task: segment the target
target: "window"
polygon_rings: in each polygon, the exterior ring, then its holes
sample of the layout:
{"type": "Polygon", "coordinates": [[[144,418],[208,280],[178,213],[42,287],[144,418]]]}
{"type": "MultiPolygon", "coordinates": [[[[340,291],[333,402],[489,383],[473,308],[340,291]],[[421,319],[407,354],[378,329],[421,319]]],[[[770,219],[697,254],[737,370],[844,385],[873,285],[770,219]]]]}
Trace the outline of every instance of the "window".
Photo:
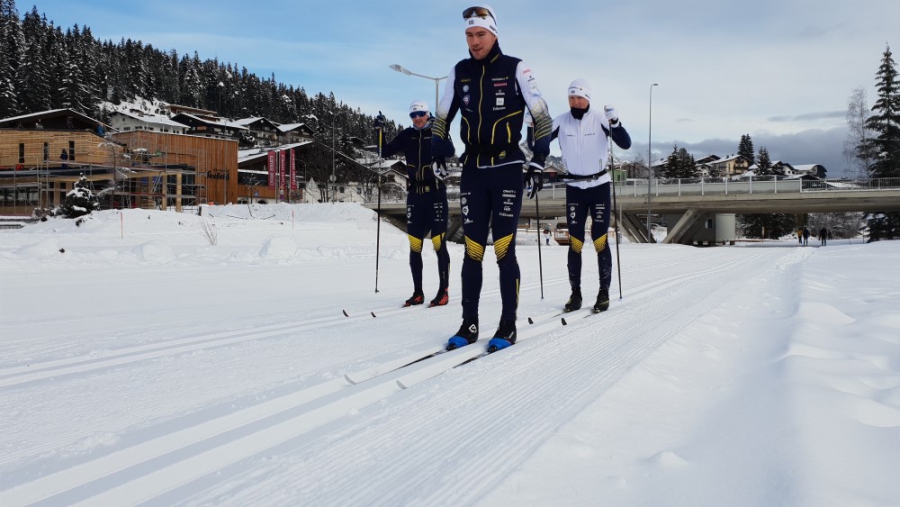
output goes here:
{"type": "Polygon", "coordinates": [[[44,143],[43,144],[43,160],[45,161],[49,160],[49,146],[47,142],[46,142],[44,143]]]}
{"type": "Polygon", "coordinates": [[[75,146],[75,142],[73,141],[69,141],[69,160],[71,161],[75,161],[76,157],[75,146]]]}
{"type": "Polygon", "coordinates": [[[25,147],[24,143],[19,143],[19,154],[18,163],[20,163],[21,164],[25,162],[25,147]]]}
{"type": "Polygon", "coordinates": [[[127,126],[122,130],[126,131],[130,131],[131,129],[132,128],[127,126]]]}

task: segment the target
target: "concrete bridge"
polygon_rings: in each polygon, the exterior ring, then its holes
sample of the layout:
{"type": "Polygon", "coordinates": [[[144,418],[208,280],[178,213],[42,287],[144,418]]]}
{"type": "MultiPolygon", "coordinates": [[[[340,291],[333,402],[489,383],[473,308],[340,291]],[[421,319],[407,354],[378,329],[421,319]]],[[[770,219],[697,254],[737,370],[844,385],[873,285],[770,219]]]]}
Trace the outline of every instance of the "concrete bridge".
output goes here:
{"type": "MultiPolygon", "coordinates": [[[[730,214],[859,212],[900,212],[900,178],[848,180],[789,180],[761,177],[737,181],[731,181],[719,178],[664,180],[655,180],[650,188],[650,209],[652,214],[663,214],[677,217],[674,225],[670,219],[666,243],[689,243],[694,234],[709,220],[717,215],[730,214]]],[[[648,186],[645,180],[630,180],[616,184],[616,202],[619,210],[613,209],[614,220],[621,216],[620,230],[634,242],[647,242],[646,219],[648,208],[648,186]]],[[[539,201],[524,199],[521,218],[538,218],[538,206],[542,221],[565,216],[565,184],[555,184],[544,188],[539,194],[539,201]]],[[[451,229],[448,237],[458,236],[459,216],[458,187],[448,187],[451,229]]],[[[399,226],[405,226],[405,203],[382,203],[382,213],[396,221],[399,226]]],[[[375,203],[369,203],[368,208],[375,209],[375,203]]]]}

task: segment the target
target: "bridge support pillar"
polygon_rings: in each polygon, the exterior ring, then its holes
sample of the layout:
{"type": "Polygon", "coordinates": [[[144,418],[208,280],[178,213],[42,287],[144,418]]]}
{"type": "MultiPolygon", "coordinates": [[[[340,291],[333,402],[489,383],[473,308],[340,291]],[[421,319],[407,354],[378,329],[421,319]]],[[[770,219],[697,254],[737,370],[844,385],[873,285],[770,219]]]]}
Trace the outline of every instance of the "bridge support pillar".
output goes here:
{"type": "Polygon", "coordinates": [[[703,225],[706,221],[714,217],[714,213],[707,211],[693,209],[686,211],[674,226],[670,226],[668,234],[663,242],[669,244],[691,244],[691,239],[703,225]]]}
{"type": "MultiPolygon", "coordinates": [[[[622,214],[622,223],[619,224],[620,230],[631,242],[640,243],[648,243],[648,238],[644,223],[643,225],[634,213],[623,213],[622,214]]],[[[612,218],[615,222],[619,217],[618,213],[614,213],[612,218]]]]}

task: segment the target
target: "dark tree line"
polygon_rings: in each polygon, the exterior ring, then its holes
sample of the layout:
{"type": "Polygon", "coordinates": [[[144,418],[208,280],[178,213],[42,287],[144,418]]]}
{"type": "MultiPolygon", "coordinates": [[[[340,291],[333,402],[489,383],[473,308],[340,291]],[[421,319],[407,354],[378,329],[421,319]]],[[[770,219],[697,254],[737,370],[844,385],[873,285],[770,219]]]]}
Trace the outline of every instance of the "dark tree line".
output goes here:
{"type": "MultiPolygon", "coordinates": [[[[262,116],[281,123],[307,123],[330,141],[332,123],[343,138],[357,137],[371,143],[373,117],[338,101],[332,93],[309,95],[305,89],[277,82],[274,75],[262,78],[236,63],[224,63],[214,59],[201,60],[195,51],[192,55],[162,50],[138,40],[122,39],[117,43],[95,39],[88,26],[65,28],[57,27],[34,7],[20,19],[14,0],[0,0],[0,118],[59,108],[70,108],[105,121],[109,114],[101,108],[104,100],[115,104],[139,97],[217,111],[222,117],[239,118],[262,116]]],[[[389,139],[397,133],[397,125],[390,121],[385,129],[389,139]]]]}

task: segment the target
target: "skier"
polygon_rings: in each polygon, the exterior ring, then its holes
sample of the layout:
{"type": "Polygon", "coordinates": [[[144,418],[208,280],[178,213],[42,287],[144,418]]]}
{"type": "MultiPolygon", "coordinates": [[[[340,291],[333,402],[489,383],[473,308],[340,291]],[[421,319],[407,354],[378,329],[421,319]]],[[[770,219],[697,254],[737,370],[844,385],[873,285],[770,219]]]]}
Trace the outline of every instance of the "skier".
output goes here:
{"type": "Polygon", "coordinates": [[[448,128],[458,111],[462,117],[460,128],[465,150],[460,159],[463,165],[460,187],[460,202],[466,248],[462,269],[462,325],[446,346],[450,350],[476,342],[479,335],[479,302],[483,276],[482,263],[490,231],[499,269],[502,308],[499,325],[488,347],[492,351],[514,344],[516,340],[516,317],[520,272],[515,253],[515,236],[524,193],[522,169],[527,160],[519,147],[525,109],[529,109],[536,125],[535,145],[525,178],[531,189],[529,196],[533,197],[542,185],[541,177],[549,147],[552,120],[529,67],[519,59],[503,54],[499,46],[496,15],[489,6],[476,6],[463,10],[465,33],[470,57],[458,62],[450,72],[433,127],[433,163],[435,174],[441,179],[447,175],[445,159],[454,155],[454,148],[448,136],[448,128]]]}
{"type": "Polygon", "coordinates": [[[622,125],[614,107],[606,105],[603,112],[591,108],[592,89],[589,83],[583,79],[575,79],[568,87],[568,101],[571,110],[554,118],[552,137],[558,140],[564,164],[568,172],[566,190],[567,224],[570,238],[568,254],[568,272],[572,292],[564,308],[567,313],[582,307],[581,278],[582,259],[581,254],[585,238],[585,223],[589,213],[592,219],[591,235],[598,258],[600,286],[593,312],[602,312],[609,308],[609,289],[612,272],[612,256],[607,239],[610,222],[610,187],[611,177],[606,166],[610,138],[622,149],[629,149],[631,145],[630,136],[622,125]]]}
{"type": "MultiPolygon", "coordinates": [[[[424,303],[422,280],[423,265],[422,254],[424,239],[430,231],[433,248],[437,255],[439,282],[438,294],[429,302],[429,307],[442,306],[448,304],[449,268],[450,260],[445,237],[447,228],[448,210],[446,187],[443,181],[437,179],[431,169],[432,123],[427,102],[420,100],[410,103],[409,112],[413,125],[403,130],[382,149],[382,157],[390,157],[402,151],[405,156],[408,176],[407,209],[407,231],[410,244],[409,262],[414,286],[414,294],[404,302],[404,306],[420,305],[424,303]]],[[[383,121],[381,117],[376,119],[375,128],[383,128],[383,121]]]]}
{"type": "Polygon", "coordinates": [[[803,237],[803,246],[808,246],[808,240],[810,236],[810,232],[809,228],[805,226],[802,233],[803,237]]]}
{"type": "Polygon", "coordinates": [[[826,246],[827,242],[828,235],[828,231],[826,227],[822,227],[819,232],[820,245],[822,246],[826,246]]]}

